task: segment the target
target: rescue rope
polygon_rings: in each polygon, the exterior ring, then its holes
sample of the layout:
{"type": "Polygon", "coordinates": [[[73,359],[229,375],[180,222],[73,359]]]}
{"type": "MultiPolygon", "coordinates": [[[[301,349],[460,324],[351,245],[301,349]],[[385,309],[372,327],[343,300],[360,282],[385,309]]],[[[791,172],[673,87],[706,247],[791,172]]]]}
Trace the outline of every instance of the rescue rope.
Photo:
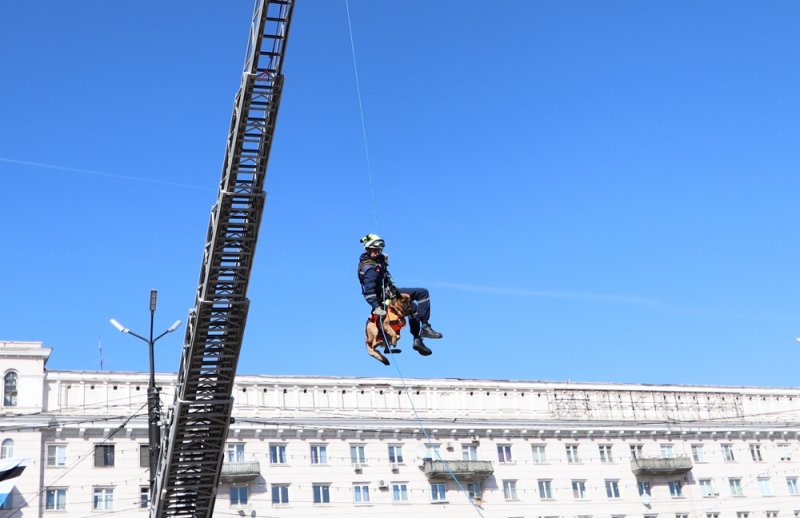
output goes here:
{"type": "MultiPolygon", "coordinates": [[[[349,4],[349,0],[345,0],[350,43],[361,124],[365,155],[376,232],[379,228],[378,213],[370,158],[363,104],[360,85],[349,4]]],[[[410,390],[400,369],[397,360],[393,358],[393,363],[398,374],[416,420],[426,439],[428,445],[432,445],[432,440],[417,411],[411,396],[410,390]]],[[[473,499],[470,498],[463,486],[451,470],[447,461],[442,458],[438,449],[433,449],[438,461],[442,461],[445,468],[457,487],[464,495],[481,518],[485,517],[473,499]]],[[[383,327],[384,317],[380,315],[377,322],[386,345],[390,344],[383,327]]],[[[381,287],[385,295],[385,286],[381,287]]]]}
{"type": "Polygon", "coordinates": [[[345,0],[351,50],[357,95],[364,146],[367,171],[369,179],[369,183],[371,199],[376,231],[380,230],[379,229],[378,213],[374,188],[370,156],[369,151],[365,118],[359,79],[352,27],[349,4],[349,0],[345,0]]]}
{"type": "MultiPolygon", "coordinates": [[[[417,411],[411,396],[411,390],[407,385],[394,354],[392,364],[395,368],[401,381],[404,391],[409,401],[413,413],[417,422],[425,437],[427,445],[432,449],[438,460],[442,462],[445,468],[460,492],[462,492],[467,499],[481,518],[485,518],[481,510],[472,498],[470,498],[468,493],[452,471],[447,460],[443,459],[438,448],[432,448],[433,442],[417,411]]],[[[379,326],[384,340],[384,344],[389,345],[390,343],[383,327],[384,317],[379,317],[379,326]]]]}

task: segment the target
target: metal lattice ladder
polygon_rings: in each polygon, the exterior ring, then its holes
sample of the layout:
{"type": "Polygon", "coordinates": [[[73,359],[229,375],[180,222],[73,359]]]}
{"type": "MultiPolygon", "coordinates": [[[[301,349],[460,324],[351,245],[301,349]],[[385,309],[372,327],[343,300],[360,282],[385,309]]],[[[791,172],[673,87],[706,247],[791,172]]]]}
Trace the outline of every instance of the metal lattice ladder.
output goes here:
{"type": "Polygon", "coordinates": [[[295,0],[257,0],[255,8],[241,84],[236,96],[217,201],[212,208],[194,309],[189,314],[174,400],[167,417],[168,431],[162,444],[150,512],[151,518],[176,517],[210,518],[213,513],[233,404],[232,391],[249,305],[246,295],[265,199],[263,189],[283,83],[282,66],[295,0]]]}

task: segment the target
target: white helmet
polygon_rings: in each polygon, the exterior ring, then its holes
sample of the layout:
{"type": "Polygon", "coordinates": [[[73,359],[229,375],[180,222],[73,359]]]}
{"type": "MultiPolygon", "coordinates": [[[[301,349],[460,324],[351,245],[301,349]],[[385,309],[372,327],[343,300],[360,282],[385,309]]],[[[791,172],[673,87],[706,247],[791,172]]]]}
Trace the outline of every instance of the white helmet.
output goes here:
{"type": "Polygon", "coordinates": [[[364,244],[364,249],[383,249],[385,245],[384,241],[379,235],[370,233],[360,239],[360,242],[364,244]]]}

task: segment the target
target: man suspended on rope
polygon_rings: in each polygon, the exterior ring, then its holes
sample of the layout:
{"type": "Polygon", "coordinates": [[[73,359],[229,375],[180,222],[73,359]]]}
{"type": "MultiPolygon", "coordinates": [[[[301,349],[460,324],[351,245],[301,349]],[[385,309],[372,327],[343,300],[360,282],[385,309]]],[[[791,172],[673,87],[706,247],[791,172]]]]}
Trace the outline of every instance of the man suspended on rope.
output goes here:
{"type": "Polygon", "coordinates": [[[388,271],[388,257],[382,252],[386,242],[376,234],[368,234],[360,239],[365,251],[359,258],[358,275],[363,295],[366,301],[372,308],[372,313],[381,317],[386,315],[385,305],[389,303],[393,298],[403,295],[409,296],[414,305],[414,312],[409,318],[409,325],[411,333],[414,338],[413,349],[423,356],[427,356],[433,353],[423,342],[423,338],[439,339],[444,336],[432,328],[429,322],[430,310],[429,291],[424,288],[396,288],[388,271]]]}

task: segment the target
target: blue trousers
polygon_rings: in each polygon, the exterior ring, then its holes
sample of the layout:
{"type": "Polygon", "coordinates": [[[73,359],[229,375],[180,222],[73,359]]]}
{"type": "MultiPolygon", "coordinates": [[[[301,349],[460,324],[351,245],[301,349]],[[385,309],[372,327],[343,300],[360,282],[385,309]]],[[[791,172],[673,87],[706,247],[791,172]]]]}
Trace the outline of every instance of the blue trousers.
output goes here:
{"type": "Polygon", "coordinates": [[[430,303],[428,290],[424,288],[398,288],[399,294],[404,294],[409,296],[414,306],[414,312],[409,318],[409,326],[411,334],[415,338],[419,337],[421,326],[427,324],[430,317],[430,303]]]}

